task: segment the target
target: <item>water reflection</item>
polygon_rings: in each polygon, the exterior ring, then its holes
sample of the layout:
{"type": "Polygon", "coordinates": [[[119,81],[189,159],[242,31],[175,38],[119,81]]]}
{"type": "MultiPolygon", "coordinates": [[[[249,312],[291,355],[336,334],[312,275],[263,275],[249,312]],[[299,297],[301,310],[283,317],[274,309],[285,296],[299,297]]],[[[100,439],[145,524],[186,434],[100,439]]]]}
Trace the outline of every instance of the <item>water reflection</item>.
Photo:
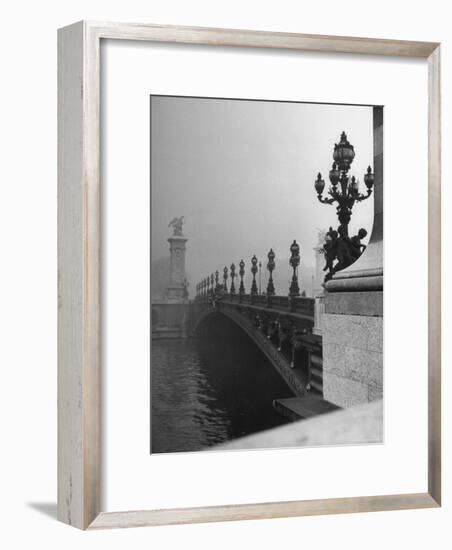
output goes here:
{"type": "Polygon", "coordinates": [[[225,318],[215,323],[202,338],[179,340],[157,340],[152,342],[152,404],[151,425],[152,452],[196,451],[224,441],[280,425],[286,421],[272,409],[272,399],[292,396],[290,390],[265,357],[241,330],[225,318]]]}

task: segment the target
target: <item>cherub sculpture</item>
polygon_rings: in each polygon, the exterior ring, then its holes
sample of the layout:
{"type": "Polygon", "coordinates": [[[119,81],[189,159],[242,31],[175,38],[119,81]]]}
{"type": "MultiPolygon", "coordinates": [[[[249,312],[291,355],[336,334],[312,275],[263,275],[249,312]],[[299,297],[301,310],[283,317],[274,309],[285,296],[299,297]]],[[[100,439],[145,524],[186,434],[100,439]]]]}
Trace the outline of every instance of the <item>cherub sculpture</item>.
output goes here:
{"type": "Polygon", "coordinates": [[[182,217],[176,217],[169,223],[168,227],[173,227],[173,235],[176,236],[182,236],[182,226],[184,222],[184,216],[180,216],[182,217]]]}
{"type": "Polygon", "coordinates": [[[344,269],[352,264],[361,256],[362,252],[366,249],[366,245],[362,244],[361,240],[367,236],[367,231],[362,227],[358,232],[358,234],[350,238],[347,235],[347,227],[343,225],[339,225],[337,232],[330,227],[326,234],[325,241],[323,248],[326,261],[324,271],[327,271],[324,282],[326,282],[332,278],[335,273],[344,269]]]}
{"type": "Polygon", "coordinates": [[[350,250],[354,262],[365,250],[367,245],[362,244],[361,241],[363,239],[367,236],[367,231],[363,228],[361,228],[356,235],[351,238],[351,245],[350,250]]]}

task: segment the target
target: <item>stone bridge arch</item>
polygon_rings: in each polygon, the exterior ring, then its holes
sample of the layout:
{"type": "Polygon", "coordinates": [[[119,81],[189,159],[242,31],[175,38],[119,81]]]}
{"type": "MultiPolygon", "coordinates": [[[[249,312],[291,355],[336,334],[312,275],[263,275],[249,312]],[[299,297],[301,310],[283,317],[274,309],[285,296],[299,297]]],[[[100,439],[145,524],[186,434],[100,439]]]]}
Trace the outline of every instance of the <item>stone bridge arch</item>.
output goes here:
{"type": "Polygon", "coordinates": [[[256,327],[248,316],[244,315],[235,307],[225,307],[222,303],[222,307],[215,307],[206,304],[195,312],[192,318],[192,332],[195,334],[199,332],[203,325],[207,322],[214,321],[215,317],[225,317],[230,320],[245,333],[270,362],[296,396],[301,396],[306,394],[306,380],[305,376],[300,376],[300,373],[291,368],[290,362],[277,348],[260,329],[256,327]]]}

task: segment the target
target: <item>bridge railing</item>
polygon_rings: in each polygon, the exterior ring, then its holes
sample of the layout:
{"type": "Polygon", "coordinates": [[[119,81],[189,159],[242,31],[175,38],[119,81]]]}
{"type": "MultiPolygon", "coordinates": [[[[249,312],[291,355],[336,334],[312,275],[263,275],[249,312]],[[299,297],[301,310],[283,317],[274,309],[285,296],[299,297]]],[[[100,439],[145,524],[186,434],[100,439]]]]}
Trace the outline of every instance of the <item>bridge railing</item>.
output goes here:
{"type": "Polygon", "coordinates": [[[278,308],[285,309],[290,307],[290,300],[288,296],[272,296],[271,299],[271,305],[274,307],[278,308]]]}
{"type": "Polygon", "coordinates": [[[215,305],[220,302],[238,305],[252,306],[258,309],[269,309],[289,313],[299,314],[314,320],[315,312],[315,299],[304,297],[275,296],[244,294],[240,295],[222,292],[216,292],[207,295],[200,295],[195,298],[195,303],[203,304],[215,305]]]}

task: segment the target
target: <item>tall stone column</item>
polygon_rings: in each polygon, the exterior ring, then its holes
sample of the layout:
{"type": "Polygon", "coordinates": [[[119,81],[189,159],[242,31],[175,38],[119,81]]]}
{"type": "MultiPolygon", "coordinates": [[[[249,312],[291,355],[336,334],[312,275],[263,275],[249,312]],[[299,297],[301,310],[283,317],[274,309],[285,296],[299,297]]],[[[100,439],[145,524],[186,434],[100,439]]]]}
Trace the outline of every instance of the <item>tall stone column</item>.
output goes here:
{"type": "Polygon", "coordinates": [[[173,235],[168,239],[170,251],[170,264],[169,279],[165,299],[158,302],[152,301],[152,339],[169,338],[186,338],[189,334],[189,305],[185,267],[185,261],[186,243],[188,239],[182,234],[183,217],[175,217],[168,226],[173,228],[173,235]]]}
{"type": "Polygon", "coordinates": [[[185,261],[186,244],[187,240],[183,235],[174,235],[167,239],[170,244],[170,278],[167,290],[167,298],[169,302],[177,303],[181,303],[187,300],[185,261]]]}
{"type": "Polygon", "coordinates": [[[322,322],[323,342],[323,390],[325,399],[341,407],[348,407],[382,398],[383,394],[383,107],[374,107],[374,220],[372,232],[368,247],[358,260],[346,269],[338,272],[325,284],[325,311],[322,322]]]}

